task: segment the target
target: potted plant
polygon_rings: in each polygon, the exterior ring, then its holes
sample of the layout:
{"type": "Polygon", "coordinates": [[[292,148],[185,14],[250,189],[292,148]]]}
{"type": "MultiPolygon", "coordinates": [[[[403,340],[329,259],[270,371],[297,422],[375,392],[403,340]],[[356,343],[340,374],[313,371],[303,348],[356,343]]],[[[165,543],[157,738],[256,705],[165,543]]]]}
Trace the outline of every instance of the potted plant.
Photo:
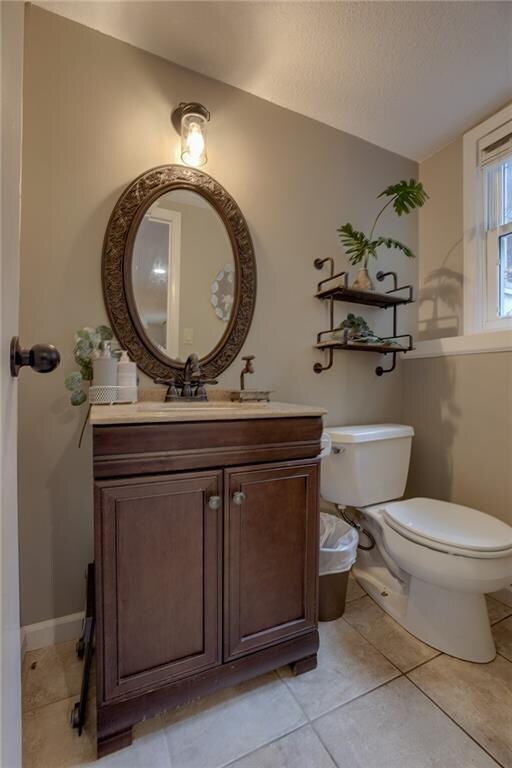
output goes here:
{"type": "Polygon", "coordinates": [[[368,273],[368,264],[370,256],[377,258],[377,249],[382,246],[391,249],[397,249],[401,251],[409,258],[413,258],[414,254],[406,245],[395,239],[383,236],[374,237],[375,228],[381,216],[388,207],[392,206],[395,212],[399,216],[410,213],[414,209],[422,207],[429,197],[421,182],[412,179],[401,181],[388,187],[378,195],[378,199],[384,197],[389,198],[378,213],[368,236],[362,232],[355,229],[351,223],[342,224],[338,229],[340,240],[352,265],[361,265],[352,287],[357,289],[371,291],[375,289],[368,273]]]}
{"type": "Polygon", "coordinates": [[[113,331],[107,326],[101,325],[95,328],[85,327],[76,332],[75,337],[75,345],[73,351],[74,360],[79,365],[79,371],[75,371],[67,375],[65,379],[65,386],[71,392],[70,401],[73,406],[78,406],[83,404],[87,399],[87,395],[85,389],[85,382],[91,382],[93,378],[93,359],[98,355],[98,351],[102,342],[113,340],[113,331]]]}

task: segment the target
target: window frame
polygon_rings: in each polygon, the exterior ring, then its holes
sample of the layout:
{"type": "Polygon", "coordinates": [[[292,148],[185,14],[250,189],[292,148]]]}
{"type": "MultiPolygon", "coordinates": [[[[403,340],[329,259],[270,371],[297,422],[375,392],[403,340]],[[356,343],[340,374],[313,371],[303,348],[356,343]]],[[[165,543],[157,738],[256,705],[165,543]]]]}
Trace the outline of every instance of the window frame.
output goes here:
{"type": "Polygon", "coordinates": [[[493,230],[486,229],[487,206],[487,192],[483,177],[485,169],[481,162],[481,153],[484,148],[508,133],[512,132],[512,105],[509,105],[465,134],[463,139],[463,239],[464,283],[463,319],[463,331],[464,335],[512,331],[512,318],[498,318],[497,313],[498,289],[497,249],[499,236],[509,230],[509,225],[501,226],[493,230]]]}

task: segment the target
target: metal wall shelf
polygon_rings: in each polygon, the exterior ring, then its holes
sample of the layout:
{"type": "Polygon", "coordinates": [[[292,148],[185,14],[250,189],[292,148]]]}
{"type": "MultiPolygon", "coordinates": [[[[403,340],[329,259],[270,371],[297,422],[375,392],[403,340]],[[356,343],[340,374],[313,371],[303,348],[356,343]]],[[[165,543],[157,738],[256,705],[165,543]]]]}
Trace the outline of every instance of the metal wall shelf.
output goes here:
{"type": "MultiPolygon", "coordinates": [[[[344,286],[337,286],[317,292],[316,298],[323,299],[327,299],[331,298],[337,301],[341,301],[386,309],[390,307],[411,303],[413,300],[411,295],[403,296],[396,296],[389,293],[368,292],[349,288],[344,286]]],[[[410,289],[412,292],[412,286],[404,286],[394,290],[399,290],[410,289]]]]}
{"type": "Polygon", "coordinates": [[[316,297],[321,300],[329,302],[330,328],[318,333],[315,348],[326,351],[328,355],[328,360],[326,366],[319,363],[314,364],[314,372],[320,373],[331,368],[333,364],[333,354],[334,350],[369,352],[381,354],[391,354],[393,358],[392,367],[385,369],[381,366],[377,366],[375,373],[380,376],[395,369],[397,353],[413,350],[413,340],[410,334],[397,335],[397,306],[404,305],[414,302],[412,285],[398,286],[397,274],[391,271],[385,272],[379,271],[376,276],[378,281],[382,282],[386,277],[393,277],[393,290],[381,293],[364,291],[348,287],[348,274],[345,270],[334,275],[334,260],[330,257],[323,259],[315,259],[314,263],[315,269],[322,269],[327,261],[330,265],[330,276],[324,280],[318,283],[316,297]],[[405,339],[408,343],[404,346],[356,343],[322,338],[328,333],[331,337],[334,330],[334,301],[339,301],[385,309],[392,308],[393,312],[393,336],[383,338],[389,340],[405,339]],[[324,288],[325,284],[338,280],[334,286],[324,288]]]}
{"type": "Polygon", "coordinates": [[[410,351],[411,348],[399,347],[391,345],[383,345],[347,342],[348,343],[334,341],[324,341],[316,344],[315,348],[322,350],[329,349],[333,349],[353,351],[371,352],[385,354],[395,353],[405,351],[410,351]]]}

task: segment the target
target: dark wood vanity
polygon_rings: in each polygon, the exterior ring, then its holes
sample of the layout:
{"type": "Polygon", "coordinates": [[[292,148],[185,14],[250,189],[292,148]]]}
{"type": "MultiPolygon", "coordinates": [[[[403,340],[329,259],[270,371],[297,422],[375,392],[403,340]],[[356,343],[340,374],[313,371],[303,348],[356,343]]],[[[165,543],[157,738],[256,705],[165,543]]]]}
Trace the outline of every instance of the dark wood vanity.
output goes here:
{"type": "Polygon", "coordinates": [[[98,756],[104,755],[131,743],[131,729],[136,722],[179,704],[290,663],[296,673],[315,668],[318,645],[317,610],[319,462],[322,410],[262,403],[259,412],[250,406],[224,414],[211,403],[211,412],[195,411],[190,418],[171,411],[167,421],[165,408],[144,414],[144,406],[93,408],[95,523],[97,698],[98,756]]]}
{"type": "MultiPolygon", "coordinates": [[[[92,409],[95,498],[95,587],[98,756],[103,756],[131,743],[133,725],[146,717],[290,663],[296,674],[315,668],[318,645],[317,619],[319,459],[323,409],[275,403],[204,403],[206,389],[238,358],[251,324],[256,297],[256,264],[250,231],[237,203],[216,180],[196,169],[169,164],[146,171],[130,183],[119,198],[108,223],[104,241],[102,275],[105,303],[115,337],[143,373],[168,387],[159,394],[172,402],[101,406],[92,409]],[[209,233],[204,242],[198,241],[199,233],[209,233]],[[189,314],[201,305],[201,315],[189,314]],[[219,310],[219,291],[225,310],[219,310]]],[[[75,717],[77,728],[83,723],[84,694],[75,717]]]]}

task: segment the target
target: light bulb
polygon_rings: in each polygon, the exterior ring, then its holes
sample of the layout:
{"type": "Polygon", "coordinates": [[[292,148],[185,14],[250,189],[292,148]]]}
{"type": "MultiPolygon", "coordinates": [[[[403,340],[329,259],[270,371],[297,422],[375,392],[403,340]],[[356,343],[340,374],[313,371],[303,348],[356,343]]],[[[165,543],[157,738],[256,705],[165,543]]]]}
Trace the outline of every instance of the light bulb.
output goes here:
{"type": "Polygon", "coordinates": [[[206,120],[201,114],[190,113],[184,115],[182,119],[181,131],[182,137],[182,149],[181,156],[184,163],[193,166],[201,166],[205,164],[207,160],[205,135],[206,131],[206,120]]]}

